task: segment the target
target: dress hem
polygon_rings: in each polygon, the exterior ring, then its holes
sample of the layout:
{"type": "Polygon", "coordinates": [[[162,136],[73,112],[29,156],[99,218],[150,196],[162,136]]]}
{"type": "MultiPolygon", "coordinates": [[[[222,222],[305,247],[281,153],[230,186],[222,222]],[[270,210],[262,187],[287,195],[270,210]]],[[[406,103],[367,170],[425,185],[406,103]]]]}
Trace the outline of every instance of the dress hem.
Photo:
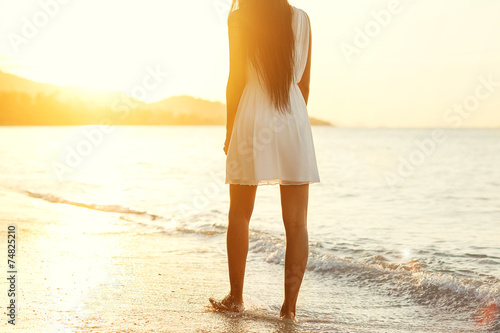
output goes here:
{"type": "Polygon", "coordinates": [[[272,180],[227,180],[226,179],[225,184],[234,185],[252,185],[256,186],[261,185],[302,185],[317,183],[320,183],[320,180],[302,181],[289,181],[278,179],[274,179],[272,180]]]}

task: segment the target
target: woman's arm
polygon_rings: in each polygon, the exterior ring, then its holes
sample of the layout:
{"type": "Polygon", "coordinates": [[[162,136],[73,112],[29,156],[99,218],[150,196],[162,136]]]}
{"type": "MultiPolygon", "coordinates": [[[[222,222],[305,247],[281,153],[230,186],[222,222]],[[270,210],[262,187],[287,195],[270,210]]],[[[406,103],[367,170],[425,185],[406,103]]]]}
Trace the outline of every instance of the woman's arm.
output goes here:
{"type": "Polygon", "coordinates": [[[231,13],[228,19],[229,50],[230,52],[230,67],[228,80],[227,84],[226,95],[227,121],[226,122],[226,141],[224,147],[224,152],[227,153],[232,132],[235,118],[239,102],[246,84],[246,64],[247,57],[243,42],[242,25],[241,18],[238,11],[236,11],[231,13]]]}
{"type": "Polygon", "coordinates": [[[311,64],[311,57],[312,41],[312,37],[311,26],[309,18],[306,13],[306,15],[309,23],[309,40],[308,57],[306,66],[302,77],[300,83],[299,81],[298,85],[303,95],[305,101],[307,106],[309,95],[310,78],[311,64]]]}

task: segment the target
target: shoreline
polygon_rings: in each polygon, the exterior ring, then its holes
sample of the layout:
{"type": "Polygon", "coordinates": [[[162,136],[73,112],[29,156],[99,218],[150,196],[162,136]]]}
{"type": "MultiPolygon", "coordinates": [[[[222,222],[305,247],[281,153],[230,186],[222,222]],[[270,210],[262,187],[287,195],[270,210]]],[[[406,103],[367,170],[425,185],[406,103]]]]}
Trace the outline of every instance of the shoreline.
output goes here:
{"type": "MultiPolygon", "coordinates": [[[[273,316],[273,311],[263,310],[261,304],[255,300],[254,309],[241,314],[228,314],[215,312],[210,308],[208,297],[222,297],[227,293],[229,285],[225,257],[209,251],[200,251],[200,246],[207,245],[205,235],[168,235],[164,233],[137,227],[119,218],[119,214],[113,214],[60,204],[47,203],[40,200],[24,197],[17,193],[1,193],[3,205],[20,201],[30,207],[29,213],[21,218],[12,218],[14,212],[22,207],[10,205],[10,209],[0,209],[1,237],[6,238],[7,226],[13,223],[17,225],[19,278],[17,303],[19,307],[15,326],[8,325],[5,316],[2,325],[7,332],[59,331],[64,332],[258,332],[286,329],[294,331],[296,326],[273,316]],[[82,228],[75,225],[86,219],[90,222],[82,228]]],[[[6,251],[6,243],[2,242],[1,252],[6,251]]],[[[0,285],[4,291],[6,287],[6,280],[0,285]]],[[[6,294],[0,300],[6,305],[6,294]]]]}

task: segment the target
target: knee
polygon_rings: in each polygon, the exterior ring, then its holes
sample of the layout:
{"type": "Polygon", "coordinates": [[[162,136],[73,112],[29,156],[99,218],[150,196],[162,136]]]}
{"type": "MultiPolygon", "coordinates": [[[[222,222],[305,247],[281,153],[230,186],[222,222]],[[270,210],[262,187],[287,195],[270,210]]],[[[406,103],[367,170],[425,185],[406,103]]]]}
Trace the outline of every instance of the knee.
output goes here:
{"type": "Polygon", "coordinates": [[[304,218],[296,217],[292,217],[294,218],[284,218],[284,222],[285,230],[287,234],[292,233],[298,233],[307,232],[307,220],[304,216],[304,218]]]}

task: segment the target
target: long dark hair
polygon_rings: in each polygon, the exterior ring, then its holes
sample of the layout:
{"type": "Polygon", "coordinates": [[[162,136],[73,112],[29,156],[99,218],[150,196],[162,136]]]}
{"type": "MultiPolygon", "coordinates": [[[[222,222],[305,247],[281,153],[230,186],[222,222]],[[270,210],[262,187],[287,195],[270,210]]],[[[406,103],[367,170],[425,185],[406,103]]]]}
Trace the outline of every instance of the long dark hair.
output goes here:
{"type": "Polygon", "coordinates": [[[245,36],[248,58],[257,72],[260,82],[263,83],[274,105],[278,111],[283,113],[290,112],[290,100],[289,96],[290,86],[293,81],[294,55],[294,48],[295,38],[292,24],[293,10],[287,0],[233,0],[230,13],[239,9],[245,22],[245,36]]]}

